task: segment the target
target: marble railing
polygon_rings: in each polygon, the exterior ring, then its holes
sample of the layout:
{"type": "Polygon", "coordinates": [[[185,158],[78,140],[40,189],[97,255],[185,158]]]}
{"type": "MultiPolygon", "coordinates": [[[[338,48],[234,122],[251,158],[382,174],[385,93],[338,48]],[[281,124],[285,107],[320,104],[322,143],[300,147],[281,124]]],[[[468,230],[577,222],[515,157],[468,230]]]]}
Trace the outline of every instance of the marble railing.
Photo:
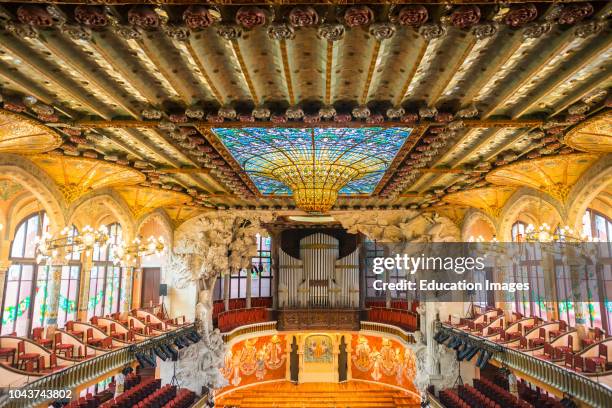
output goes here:
{"type": "MultiPolygon", "coordinates": [[[[141,350],[149,349],[157,345],[171,341],[176,336],[185,333],[194,329],[194,324],[189,324],[180,328],[146,340],[108,352],[39,378],[19,388],[24,391],[33,390],[73,390],[80,385],[91,382],[122,368],[135,360],[135,353],[141,350]]],[[[48,399],[40,396],[34,398],[20,399],[8,399],[8,394],[0,395],[0,406],[10,408],[23,408],[39,406],[48,399]]],[[[31,394],[36,396],[36,391],[31,394]]]]}
{"type": "Polygon", "coordinates": [[[440,322],[439,330],[448,331],[471,340],[475,344],[480,344],[492,350],[497,350],[492,354],[492,359],[514,371],[522,377],[526,377],[548,387],[552,391],[558,394],[569,395],[587,405],[596,407],[607,406],[612,399],[612,389],[585,376],[548,361],[543,360],[517,350],[512,349],[471,334],[440,322]]]}

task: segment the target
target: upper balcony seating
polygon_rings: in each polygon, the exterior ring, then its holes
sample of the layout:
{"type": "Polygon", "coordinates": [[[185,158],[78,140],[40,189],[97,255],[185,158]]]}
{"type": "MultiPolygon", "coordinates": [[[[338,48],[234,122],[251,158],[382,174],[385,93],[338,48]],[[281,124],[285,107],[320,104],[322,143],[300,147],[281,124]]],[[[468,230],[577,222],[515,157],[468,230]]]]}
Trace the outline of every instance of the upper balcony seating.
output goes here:
{"type": "Polygon", "coordinates": [[[368,310],[368,321],[386,323],[398,326],[410,331],[416,331],[418,319],[416,313],[406,310],[378,308],[374,307],[368,310]]]}
{"type": "Polygon", "coordinates": [[[563,320],[559,320],[559,323],[558,321],[559,326],[558,330],[551,330],[549,333],[550,339],[552,339],[559,336],[564,333],[568,330],[568,326],[566,322],[563,320]]]}
{"type": "MultiPolygon", "coordinates": [[[[222,300],[218,300],[213,303],[213,319],[217,319],[218,315],[229,310],[244,309],[246,308],[246,298],[239,298],[237,299],[229,299],[229,309],[225,311],[225,302],[222,300]]],[[[261,307],[266,308],[272,308],[272,297],[256,297],[251,299],[251,308],[257,308],[261,307]]]]}
{"type": "Polygon", "coordinates": [[[218,317],[218,326],[221,332],[227,332],[241,326],[255,323],[268,321],[268,312],[266,308],[254,308],[250,309],[239,309],[221,313],[218,317]]]}

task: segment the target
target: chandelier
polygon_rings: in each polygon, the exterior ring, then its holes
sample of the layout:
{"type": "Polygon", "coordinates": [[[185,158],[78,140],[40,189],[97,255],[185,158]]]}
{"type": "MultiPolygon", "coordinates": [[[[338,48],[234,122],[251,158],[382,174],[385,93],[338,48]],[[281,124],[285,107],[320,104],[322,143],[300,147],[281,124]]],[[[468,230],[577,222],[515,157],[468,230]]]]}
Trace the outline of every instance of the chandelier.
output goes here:
{"type": "Polygon", "coordinates": [[[528,225],[525,230],[525,240],[528,242],[551,243],[558,242],[572,242],[576,243],[593,242],[600,242],[599,238],[595,237],[591,237],[584,234],[579,235],[570,227],[568,225],[560,227],[553,232],[549,224],[543,222],[540,226],[536,227],[532,224],[528,225]]]}
{"type": "Polygon", "coordinates": [[[116,265],[120,265],[127,266],[136,261],[137,258],[155,254],[155,255],[160,256],[165,249],[165,242],[162,236],[158,238],[151,236],[144,243],[139,236],[134,239],[131,244],[126,244],[125,242],[121,242],[112,246],[113,252],[113,263],[116,265]]]}
{"type": "Polygon", "coordinates": [[[339,195],[367,195],[372,194],[388,167],[410,134],[411,128],[392,128],[364,127],[360,128],[217,128],[212,130],[237,161],[244,169],[260,192],[266,195],[292,195],[297,207],[309,213],[325,213],[333,207],[339,195]]]}
{"type": "Polygon", "coordinates": [[[107,246],[110,238],[107,226],[102,226],[96,230],[89,225],[86,225],[79,234],[73,229],[65,226],[60,232],[60,237],[56,238],[52,238],[51,233],[45,232],[40,236],[35,236],[36,259],[37,263],[48,262],[55,258],[59,255],[60,250],[64,250],[66,260],[72,259],[74,256],[78,257],[84,252],[88,257],[94,248],[102,248],[107,246]]]}
{"type": "Polygon", "coordinates": [[[361,174],[359,170],[350,166],[349,164],[339,164],[324,162],[313,162],[312,160],[308,163],[295,163],[291,165],[282,166],[275,169],[270,173],[274,178],[282,182],[292,190],[295,202],[298,207],[308,212],[321,213],[328,211],[337,200],[339,190],[352,180],[358,178],[361,174]]]}

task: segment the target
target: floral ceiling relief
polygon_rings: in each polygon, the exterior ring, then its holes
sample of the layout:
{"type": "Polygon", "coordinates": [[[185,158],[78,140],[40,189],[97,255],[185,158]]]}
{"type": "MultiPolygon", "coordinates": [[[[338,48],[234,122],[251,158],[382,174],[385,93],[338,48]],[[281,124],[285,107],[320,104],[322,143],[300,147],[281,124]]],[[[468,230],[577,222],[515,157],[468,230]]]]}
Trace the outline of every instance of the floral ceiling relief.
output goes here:
{"type": "Polygon", "coordinates": [[[24,189],[22,186],[9,180],[3,179],[5,180],[0,180],[0,200],[4,201],[8,201],[24,189]]]}
{"type": "Polygon", "coordinates": [[[225,353],[224,364],[220,371],[231,386],[237,386],[266,380],[281,379],[285,379],[285,369],[283,368],[286,362],[285,337],[281,335],[275,335],[249,339],[236,343],[225,353]]]}

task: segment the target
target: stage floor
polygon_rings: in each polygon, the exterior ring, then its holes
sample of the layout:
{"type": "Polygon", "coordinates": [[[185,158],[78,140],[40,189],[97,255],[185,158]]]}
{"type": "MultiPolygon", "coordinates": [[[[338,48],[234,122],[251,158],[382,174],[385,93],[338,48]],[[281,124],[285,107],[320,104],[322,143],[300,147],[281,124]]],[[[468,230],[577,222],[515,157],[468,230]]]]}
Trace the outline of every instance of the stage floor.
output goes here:
{"type": "Polygon", "coordinates": [[[256,385],[234,391],[217,398],[215,406],[219,408],[380,408],[415,408],[420,406],[414,395],[392,388],[380,385],[356,381],[338,384],[328,383],[307,383],[296,385],[285,381],[256,385]]]}

